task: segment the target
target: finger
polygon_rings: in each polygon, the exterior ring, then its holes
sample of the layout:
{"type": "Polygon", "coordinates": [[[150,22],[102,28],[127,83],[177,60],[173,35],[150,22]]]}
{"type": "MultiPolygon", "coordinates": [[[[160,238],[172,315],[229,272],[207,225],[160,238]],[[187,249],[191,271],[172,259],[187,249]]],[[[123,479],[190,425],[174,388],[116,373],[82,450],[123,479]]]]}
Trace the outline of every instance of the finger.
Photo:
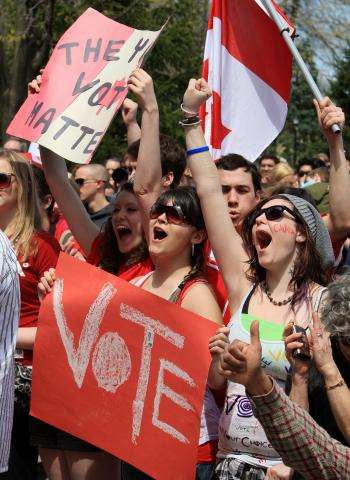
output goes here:
{"type": "Polygon", "coordinates": [[[250,341],[251,345],[258,346],[260,347],[261,346],[260,342],[259,327],[259,321],[255,320],[257,321],[252,322],[250,329],[250,341]]]}
{"type": "Polygon", "coordinates": [[[41,284],[46,294],[46,292],[51,292],[51,288],[47,281],[45,277],[42,277],[40,281],[41,284]]]}
{"type": "Polygon", "coordinates": [[[313,101],[319,121],[321,120],[321,110],[318,102],[315,98],[313,101]]]}
{"type": "Polygon", "coordinates": [[[56,278],[56,272],[55,268],[51,267],[49,270],[49,272],[51,276],[55,281],[56,278]]]}
{"type": "Polygon", "coordinates": [[[296,332],[298,333],[294,333],[285,338],[285,343],[286,345],[301,338],[303,334],[300,332],[296,332]]]}
{"type": "Polygon", "coordinates": [[[50,284],[51,288],[53,284],[54,283],[50,273],[48,272],[50,271],[46,271],[45,273],[44,271],[44,276],[49,286],[50,284]]]}
{"type": "Polygon", "coordinates": [[[230,370],[236,372],[243,372],[245,368],[245,362],[242,361],[235,358],[231,355],[227,353],[223,353],[221,357],[220,362],[221,367],[225,370],[230,370]]]}
{"type": "Polygon", "coordinates": [[[134,85],[140,88],[144,87],[144,81],[141,79],[135,77],[135,76],[128,78],[128,85],[134,85]]]}
{"type": "Polygon", "coordinates": [[[226,336],[228,336],[230,332],[230,328],[228,327],[221,327],[217,330],[217,334],[221,333],[225,335],[226,336]]]}
{"type": "Polygon", "coordinates": [[[41,282],[39,282],[37,287],[38,291],[38,294],[42,296],[46,295],[46,290],[44,286],[43,286],[41,282]]]}
{"type": "Polygon", "coordinates": [[[292,342],[287,345],[286,344],[286,349],[291,352],[293,352],[295,349],[302,348],[304,344],[301,342],[300,342],[294,341],[296,342],[292,342]]]}
{"type": "Polygon", "coordinates": [[[209,349],[211,349],[215,347],[218,347],[222,349],[222,351],[225,351],[227,347],[227,343],[223,341],[219,340],[214,342],[213,341],[210,345],[209,343],[209,349]]]}
{"type": "Polygon", "coordinates": [[[144,91],[140,88],[135,86],[135,85],[129,84],[131,85],[128,85],[129,90],[133,93],[137,95],[139,95],[144,91]]]}
{"type": "Polygon", "coordinates": [[[245,356],[242,352],[243,348],[247,346],[245,343],[237,340],[236,340],[228,346],[228,352],[236,358],[242,361],[245,361],[246,357],[245,356]]]}
{"type": "Polygon", "coordinates": [[[217,346],[213,347],[209,349],[211,355],[220,354],[222,354],[224,350],[221,348],[217,346]]]}
{"type": "Polygon", "coordinates": [[[196,79],[192,78],[189,80],[188,89],[196,89],[196,79]]]}
{"type": "Polygon", "coordinates": [[[332,103],[329,97],[324,97],[323,99],[318,102],[321,109],[321,110],[328,106],[332,104],[332,103]]]}
{"type": "Polygon", "coordinates": [[[292,334],[293,328],[293,324],[294,326],[293,322],[290,322],[285,326],[283,336],[284,334],[285,339],[290,335],[292,334]]]}

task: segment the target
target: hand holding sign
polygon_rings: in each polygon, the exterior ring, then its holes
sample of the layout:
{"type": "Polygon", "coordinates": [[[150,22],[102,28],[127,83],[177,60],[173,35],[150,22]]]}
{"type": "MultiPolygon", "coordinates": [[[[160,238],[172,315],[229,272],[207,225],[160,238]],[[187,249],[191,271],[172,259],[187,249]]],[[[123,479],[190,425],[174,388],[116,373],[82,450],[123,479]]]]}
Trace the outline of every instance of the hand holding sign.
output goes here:
{"type": "Polygon", "coordinates": [[[48,148],[64,158],[79,163],[88,163],[113,117],[122,104],[127,93],[127,80],[132,71],[142,63],[145,55],[151,48],[161,32],[139,31],[116,22],[89,8],[65,33],[58,42],[49,61],[41,75],[29,85],[30,91],[29,96],[9,126],[7,133],[35,142],[48,148]]]}
{"type": "Polygon", "coordinates": [[[200,417],[204,391],[210,360],[207,343],[217,328],[215,324],[105,272],[61,254],[56,270],[56,280],[52,294],[48,295],[42,306],[35,346],[31,414],[95,445],[130,463],[157,479],[188,480],[195,477],[200,417]],[[168,452],[159,462],[159,454],[164,451],[168,452]]]}

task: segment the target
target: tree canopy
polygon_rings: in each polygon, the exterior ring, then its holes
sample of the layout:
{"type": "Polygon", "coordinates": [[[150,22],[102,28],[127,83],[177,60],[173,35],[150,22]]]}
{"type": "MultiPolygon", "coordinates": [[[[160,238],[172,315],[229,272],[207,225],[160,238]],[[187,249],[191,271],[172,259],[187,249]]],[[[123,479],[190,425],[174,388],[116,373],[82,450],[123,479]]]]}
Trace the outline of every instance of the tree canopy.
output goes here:
{"type": "MultiPolygon", "coordinates": [[[[28,83],[47,62],[52,48],[63,33],[87,7],[92,7],[111,18],[136,28],[156,30],[170,17],[169,23],[147,61],[145,68],[153,77],[160,110],[162,132],[181,139],[182,132],[178,122],[180,116],[179,105],[189,78],[200,75],[207,21],[208,0],[116,0],[109,2],[94,0],[0,0],[1,13],[0,20],[0,94],[1,132],[3,136],[10,121],[25,98],[28,83]]],[[[315,77],[323,79],[328,76],[331,93],[349,113],[349,80],[350,44],[348,18],[349,0],[278,0],[298,26],[301,37],[296,40],[315,77]],[[344,53],[343,45],[348,47],[344,53]],[[327,67],[331,62],[332,68],[327,67]]],[[[317,128],[311,94],[297,67],[294,68],[292,99],[285,130],[270,148],[291,161],[314,154],[325,148],[317,128]]],[[[125,130],[118,114],[96,153],[96,160],[101,160],[108,155],[121,154],[125,149],[125,130]]]]}

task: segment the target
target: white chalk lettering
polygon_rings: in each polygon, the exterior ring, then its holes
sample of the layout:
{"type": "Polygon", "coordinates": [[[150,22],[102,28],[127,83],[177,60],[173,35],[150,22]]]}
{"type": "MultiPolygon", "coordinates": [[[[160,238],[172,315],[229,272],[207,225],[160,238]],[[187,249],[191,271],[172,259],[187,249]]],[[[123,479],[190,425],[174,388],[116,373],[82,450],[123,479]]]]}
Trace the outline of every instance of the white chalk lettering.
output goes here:
{"type": "Polygon", "coordinates": [[[98,337],[100,325],[106,310],[111,300],[117,291],[112,284],[108,283],[104,284],[99,294],[90,307],[84,322],[79,341],[77,350],[74,345],[74,337],[72,332],[68,326],[63,307],[63,289],[64,283],[62,278],[55,281],[53,295],[53,306],[56,320],[63,344],[66,351],[68,362],[72,370],[75,381],[79,389],[81,388],[89,361],[92,348],[98,337]]]}
{"type": "Polygon", "coordinates": [[[160,405],[162,394],[186,411],[193,411],[194,409],[192,405],[182,396],[164,384],[164,372],[167,371],[183,380],[192,387],[196,386],[192,378],[183,370],[171,362],[160,358],[160,365],[156,389],[152,419],[152,424],[183,443],[189,443],[189,441],[183,434],[167,423],[160,420],[159,415],[160,405]]]}
{"type": "Polygon", "coordinates": [[[136,440],[140,433],[141,426],[144,407],[145,398],[147,391],[150,369],[151,353],[155,334],[157,334],[181,350],[184,345],[184,337],[172,330],[158,321],[146,316],[141,312],[123,303],[120,306],[120,316],[125,319],[137,324],[143,326],[145,330],[144,337],[139,376],[136,394],[133,404],[132,440],[136,445],[136,440]]]}

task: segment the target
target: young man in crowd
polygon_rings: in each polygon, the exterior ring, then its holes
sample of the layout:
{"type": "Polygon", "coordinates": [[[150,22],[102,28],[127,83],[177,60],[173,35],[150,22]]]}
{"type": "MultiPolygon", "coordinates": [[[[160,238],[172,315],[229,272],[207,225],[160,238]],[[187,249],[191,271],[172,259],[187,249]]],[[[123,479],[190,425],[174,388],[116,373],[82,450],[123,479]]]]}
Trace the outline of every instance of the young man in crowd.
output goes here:
{"type": "Polygon", "coordinates": [[[80,198],[85,205],[89,213],[91,219],[98,227],[102,227],[106,221],[113,212],[114,208],[112,204],[107,199],[105,193],[105,187],[109,177],[107,170],[103,165],[97,164],[89,164],[78,167],[74,175],[75,181],[78,185],[80,198]]]}
{"type": "Polygon", "coordinates": [[[277,156],[266,154],[260,157],[260,163],[259,161],[260,166],[259,169],[261,177],[261,183],[264,185],[269,183],[269,177],[272,171],[275,167],[276,165],[280,163],[280,161],[277,156]]]}

